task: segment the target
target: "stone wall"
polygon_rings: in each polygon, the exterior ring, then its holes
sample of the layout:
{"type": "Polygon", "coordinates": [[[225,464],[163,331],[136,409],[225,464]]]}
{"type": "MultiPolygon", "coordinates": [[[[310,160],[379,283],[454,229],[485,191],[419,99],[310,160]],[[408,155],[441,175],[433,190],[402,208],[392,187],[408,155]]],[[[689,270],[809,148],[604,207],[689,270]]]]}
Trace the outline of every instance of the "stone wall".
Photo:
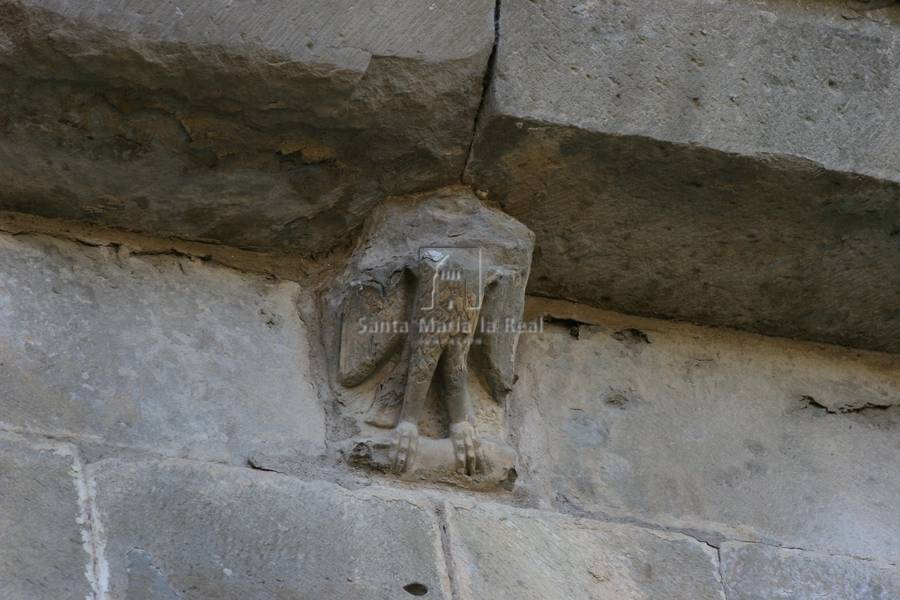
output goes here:
{"type": "Polygon", "coordinates": [[[530,292],[616,310],[882,351],[900,352],[899,262],[900,208],[900,119],[896,112],[900,6],[888,0],[509,0],[501,3],[488,0],[373,0],[362,7],[349,0],[306,0],[221,3],[191,0],[183,7],[161,0],[1,0],[0,10],[0,210],[76,220],[167,236],[316,256],[347,247],[372,209],[385,198],[465,182],[537,233],[530,292]]]}
{"type": "Polygon", "coordinates": [[[900,152],[900,3],[889,0],[268,0],[225,2],[208,0],[0,0],[0,595],[0,600],[401,599],[900,600],[900,152]],[[422,445],[439,458],[404,473],[369,435],[394,422],[411,350],[357,343],[355,385],[339,385],[338,318],[352,289],[361,307],[401,313],[411,248],[437,240],[473,240],[488,250],[499,281],[522,283],[492,302],[519,317],[526,282],[525,318],[541,328],[503,339],[474,359],[490,372],[454,379],[496,460],[487,475],[466,461],[474,436],[454,437],[448,414],[425,384],[422,445]]]}
{"type": "Polygon", "coordinates": [[[279,266],[220,255],[216,259],[176,242],[168,249],[69,232],[70,239],[23,233],[0,235],[0,429],[0,597],[13,599],[390,598],[673,598],[891,598],[900,596],[897,500],[900,495],[900,366],[893,356],[620,315],[568,303],[530,298],[527,312],[546,316],[544,332],[522,335],[517,363],[520,378],[506,406],[511,442],[519,453],[518,480],[511,491],[473,492],[360,471],[345,463],[337,447],[341,424],[322,365],[324,352],[311,298],[327,274],[307,264],[290,278],[264,274],[279,266]]]}

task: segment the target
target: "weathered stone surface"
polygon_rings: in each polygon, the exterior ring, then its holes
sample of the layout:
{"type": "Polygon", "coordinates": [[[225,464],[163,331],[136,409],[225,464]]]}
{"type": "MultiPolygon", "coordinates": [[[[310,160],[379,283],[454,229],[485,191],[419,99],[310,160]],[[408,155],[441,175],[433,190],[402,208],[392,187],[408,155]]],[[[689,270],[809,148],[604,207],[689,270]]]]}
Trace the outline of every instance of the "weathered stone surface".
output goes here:
{"type": "Polygon", "coordinates": [[[900,118],[889,99],[900,97],[897,5],[848,19],[847,2],[713,0],[590,2],[570,0],[563,2],[509,2],[502,6],[496,67],[466,177],[538,234],[530,289],[537,294],[571,298],[601,307],[893,352],[900,352],[900,312],[896,290],[900,289],[900,162],[900,118]]]}
{"type": "Polygon", "coordinates": [[[84,483],[71,447],[53,442],[31,441],[7,434],[0,434],[0,597],[12,600],[83,600],[91,597],[92,558],[87,551],[90,536],[84,510],[80,505],[79,488],[84,492],[84,483]]]}
{"type": "Polygon", "coordinates": [[[530,309],[598,324],[594,326],[547,326],[543,335],[524,335],[520,343],[521,378],[511,399],[511,428],[517,435],[521,462],[546,496],[562,509],[592,512],[692,531],[713,541],[723,537],[894,561],[900,560],[900,522],[897,518],[897,499],[900,495],[900,363],[895,356],[860,352],[586,310],[576,311],[562,303],[534,303],[530,309]]]}
{"type": "Polygon", "coordinates": [[[113,445],[123,445],[214,460],[243,461],[251,452],[316,451],[323,446],[324,416],[311,380],[307,334],[294,305],[301,288],[295,283],[277,283],[185,258],[129,255],[125,248],[90,247],[43,237],[1,235],[0,240],[0,421],[4,426],[71,434],[113,445]]]}
{"type": "Polygon", "coordinates": [[[662,141],[699,145],[729,153],[791,155],[813,161],[833,170],[863,173],[896,180],[900,175],[900,118],[884,100],[900,97],[900,83],[894,76],[900,61],[891,51],[900,41],[895,21],[900,12],[896,6],[878,14],[883,18],[846,19],[849,2],[793,0],[733,1],[709,0],[590,2],[568,0],[561,2],[512,2],[502,7],[500,44],[492,100],[501,114],[621,136],[641,136],[662,141]]]}
{"type": "Polygon", "coordinates": [[[455,506],[449,509],[450,536],[454,570],[459,586],[461,599],[540,600],[563,598],[575,600],[603,599],[640,600],[654,598],[695,600],[724,598],[718,576],[718,562],[715,550],[685,536],[621,525],[573,519],[536,511],[523,511],[485,504],[479,508],[455,506]]]}
{"type": "Polygon", "coordinates": [[[259,2],[91,0],[73,3],[62,0],[3,0],[0,4],[0,175],[6,183],[0,195],[0,208],[249,247],[277,247],[313,253],[340,243],[383,194],[426,189],[458,180],[468,148],[493,38],[493,0],[458,0],[430,3],[408,0],[381,0],[362,4],[348,0],[263,0],[259,2]]]}
{"type": "MultiPolygon", "coordinates": [[[[518,476],[516,468],[517,458],[515,450],[505,443],[486,437],[480,437],[480,455],[477,473],[467,475],[456,462],[453,440],[423,437],[418,440],[415,461],[408,466],[401,479],[414,482],[430,481],[483,490],[512,489],[518,476]]],[[[383,473],[394,472],[396,459],[396,437],[383,436],[379,438],[357,438],[344,443],[340,449],[347,464],[383,473]]]]}
{"type": "Polygon", "coordinates": [[[403,587],[416,583],[427,587],[429,598],[449,598],[438,527],[430,507],[408,498],[384,498],[365,492],[352,493],[328,483],[302,481],[268,473],[178,461],[131,464],[106,460],[91,468],[97,478],[97,501],[100,517],[107,535],[105,555],[109,565],[109,598],[132,597],[132,591],[144,591],[135,597],[161,600],[318,598],[366,600],[410,597],[403,587]]]}
{"type": "Polygon", "coordinates": [[[886,600],[900,597],[900,573],[895,566],[836,556],[829,556],[789,549],[781,549],[763,545],[728,542],[721,547],[721,554],[723,575],[729,600],[768,600],[772,598],[788,598],[795,600],[886,600]]]}
{"type": "Polygon", "coordinates": [[[515,359],[534,238],[529,230],[504,213],[484,206],[468,187],[456,186],[410,198],[390,200],[373,213],[344,270],[325,295],[323,310],[330,363],[346,417],[357,416],[363,446],[384,448],[385,437],[373,428],[393,429],[394,454],[379,452],[378,459],[358,462],[380,467],[387,457],[397,474],[418,472],[417,477],[436,475],[463,483],[468,475],[481,482],[506,482],[514,461],[508,458],[515,453],[498,439],[482,448],[479,439],[495,421],[515,379],[515,359]],[[420,433],[448,440],[446,444],[430,444],[430,454],[417,464],[420,433]],[[365,398],[362,408],[344,400],[349,393],[365,398]],[[481,411],[480,395],[489,397],[489,406],[481,411]],[[379,442],[365,441],[374,433],[379,442]]]}

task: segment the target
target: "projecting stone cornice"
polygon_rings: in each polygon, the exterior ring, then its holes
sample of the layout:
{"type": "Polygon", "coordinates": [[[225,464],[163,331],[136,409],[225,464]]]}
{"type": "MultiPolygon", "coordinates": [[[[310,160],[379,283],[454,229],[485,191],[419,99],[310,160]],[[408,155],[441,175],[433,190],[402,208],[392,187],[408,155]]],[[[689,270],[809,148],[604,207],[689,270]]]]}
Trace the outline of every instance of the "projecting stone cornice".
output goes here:
{"type": "Polygon", "coordinates": [[[366,217],[387,197],[425,192],[463,181],[537,233],[530,294],[573,299],[602,308],[900,353],[900,119],[895,108],[900,91],[900,6],[893,3],[709,0],[591,2],[503,1],[496,22],[494,1],[301,1],[217,2],[0,0],[0,209],[251,249],[315,256],[352,243],[366,217]]]}
{"type": "Polygon", "coordinates": [[[900,95],[900,4],[873,3],[860,13],[859,3],[774,0],[764,2],[696,0],[622,2],[503,2],[495,64],[465,178],[537,234],[531,293],[572,299],[607,308],[893,352],[900,351],[900,114],[894,108],[900,95]]]}
{"type": "Polygon", "coordinates": [[[313,255],[342,243],[385,195],[421,191],[459,181],[471,139],[494,35],[494,0],[354,2],[347,0],[182,1],[110,1],[2,0],[0,10],[0,208],[251,248],[281,249],[313,255]]]}

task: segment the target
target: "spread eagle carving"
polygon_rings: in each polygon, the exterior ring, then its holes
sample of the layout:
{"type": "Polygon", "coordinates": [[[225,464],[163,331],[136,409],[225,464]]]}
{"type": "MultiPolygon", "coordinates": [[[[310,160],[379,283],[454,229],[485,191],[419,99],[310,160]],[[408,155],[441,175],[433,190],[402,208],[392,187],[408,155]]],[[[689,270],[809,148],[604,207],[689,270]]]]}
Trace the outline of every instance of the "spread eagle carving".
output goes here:
{"type": "Polygon", "coordinates": [[[484,206],[469,190],[452,189],[411,200],[386,202],[371,216],[332,300],[341,323],[337,380],[347,388],[363,384],[390,361],[397,366],[381,383],[365,420],[372,426],[394,429],[391,469],[401,474],[415,461],[419,442],[419,428],[429,390],[434,388],[444,403],[449,417],[455,472],[472,476],[482,470],[485,460],[469,384],[469,369],[473,369],[493,399],[502,403],[515,382],[514,362],[534,241],[531,231],[508,215],[484,206]]]}

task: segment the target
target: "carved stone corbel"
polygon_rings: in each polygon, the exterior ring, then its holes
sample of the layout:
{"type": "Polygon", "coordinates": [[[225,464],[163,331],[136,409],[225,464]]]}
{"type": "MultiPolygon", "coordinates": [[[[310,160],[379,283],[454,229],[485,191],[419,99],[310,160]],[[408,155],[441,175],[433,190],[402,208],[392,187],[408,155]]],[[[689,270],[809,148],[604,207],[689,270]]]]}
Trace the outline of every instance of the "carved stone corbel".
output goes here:
{"type": "Polygon", "coordinates": [[[515,351],[520,332],[536,327],[521,321],[534,240],[532,232],[508,215],[484,206],[468,189],[452,188],[414,198],[389,200],[371,216],[341,278],[328,295],[326,309],[335,324],[336,358],[333,373],[348,413],[356,420],[357,435],[346,441],[349,462],[412,479],[440,480],[476,487],[503,483],[515,479],[515,452],[504,440],[501,407],[514,382],[515,351]]]}

